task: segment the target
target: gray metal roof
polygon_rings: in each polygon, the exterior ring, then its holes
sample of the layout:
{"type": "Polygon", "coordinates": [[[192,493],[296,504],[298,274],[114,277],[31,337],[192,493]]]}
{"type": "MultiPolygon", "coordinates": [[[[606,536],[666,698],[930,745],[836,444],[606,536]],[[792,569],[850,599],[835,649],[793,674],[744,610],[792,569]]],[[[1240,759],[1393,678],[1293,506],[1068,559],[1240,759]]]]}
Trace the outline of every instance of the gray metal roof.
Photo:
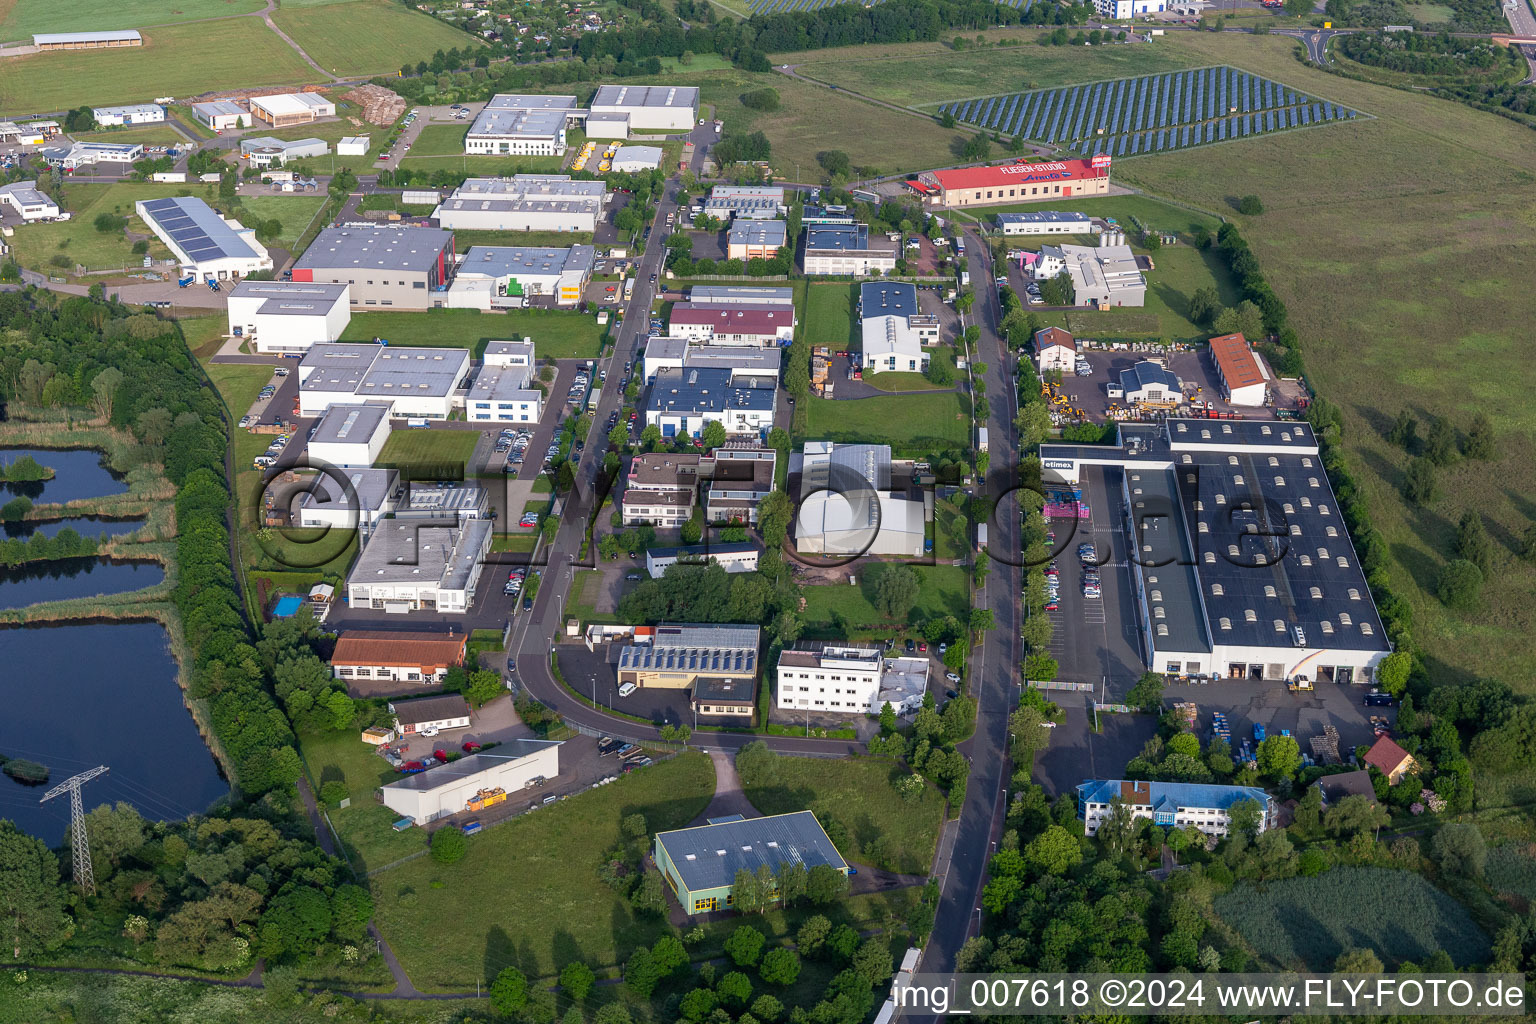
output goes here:
{"type": "Polygon", "coordinates": [[[411,226],[350,226],[323,229],[295,265],[299,269],[369,270],[376,269],[425,272],[437,267],[442,252],[452,245],[452,232],[434,228],[411,226]]]}
{"type": "Polygon", "coordinates": [[[375,512],[382,509],[386,501],[398,486],[398,472],[390,469],[357,468],[347,470],[344,474],[348,484],[344,486],[328,473],[316,476],[302,502],[301,509],[316,509],[328,507],[339,510],[354,510],[358,512],[375,512]]]}
{"type": "Polygon", "coordinates": [[[1046,210],[1017,213],[1001,213],[996,215],[997,222],[1002,225],[1013,223],[1070,223],[1087,222],[1091,220],[1090,215],[1085,213],[1046,210]]]}
{"type": "Polygon", "coordinates": [[[52,199],[38,189],[36,179],[29,179],[11,183],[0,187],[0,194],[10,195],[18,202],[24,205],[56,205],[52,199]]]}
{"type": "Polygon", "coordinates": [[[646,345],[643,358],[647,360],[660,359],[683,359],[688,349],[687,339],[679,337],[662,336],[648,338],[646,345]]]}
{"type": "Polygon", "coordinates": [[[365,403],[356,405],[348,404],[331,405],[322,416],[309,443],[314,444],[365,444],[380,426],[388,419],[389,407],[387,403],[365,403]]]}
{"type": "Polygon", "coordinates": [[[699,88],[689,86],[656,86],[600,85],[593,96],[589,105],[595,109],[601,107],[683,107],[696,108],[699,101],[699,88]]]}
{"type": "Polygon", "coordinates": [[[514,763],[550,747],[558,747],[562,741],[556,741],[519,738],[500,742],[490,752],[478,752],[416,774],[408,775],[387,784],[382,788],[391,790],[428,791],[459,783],[480,773],[514,763]]]}
{"type": "Polygon", "coordinates": [[[278,281],[241,281],[229,293],[230,298],[265,298],[257,312],[262,315],[323,315],[347,292],[347,286],[342,284],[278,281]]]}
{"type": "Polygon", "coordinates": [[[414,724],[468,716],[470,710],[466,699],[458,694],[444,694],[390,702],[390,709],[396,720],[402,724],[414,724]]]}
{"type": "Polygon", "coordinates": [[[755,305],[793,305],[793,289],[788,287],[768,287],[729,285],[693,285],[689,292],[689,301],[696,306],[736,305],[742,304],[755,305]]]}
{"type": "Polygon", "coordinates": [[[193,104],[193,110],[196,115],[206,118],[210,116],[219,115],[249,116],[247,111],[236,102],[228,100],[217,100],[193,104]]]}
{"type": "Polygon", "coordinates": [[[1121,371],[1119,376],[1120,384],[1128,394],[1132,392],[1141,390],[1150,384],[1160,384],[1169,392],[1177,393],[1179,389],[1178,376],[1152,360],[1143,360],[1134,364],[1129,368],[1121,371]]]}
{"type": "Polygon", "coordinates": [[[728,245],[784,245],[787,237],[787,226],[785,222],[777,220],[747,220],[734,222],[728,230],[728,245]]]}
{"type": "Polygon", "coordinates": [[[527,387],[532,373],[531,367],[517,367],[505,368],[492,366],[483,368],[472,384],[467,400],[505,402],[517,401],[540,402],[544,399],[542,393],[527,387]]]}
{"type": "Polygon", "coordinates": [[[136,40],[143,41],[139,30],[129,30],[118,30],[54,33],[39,33],[32,36],[34,45],[39,45],[68,42],[103,42],[136,40]]]}
{"type": "Polygon", "coordinates": [[[575,96],[507,94],[497,94],[486,104],[469,129],[467,136],[512,137],[519,136],[545,138],[555,136],[564,128],[568,118],[578,113],[575,96]]]}
{"type": "Polygon", "coordinates": [[[390,583],[429,585],[451,590],[463,589],[475,564],[481,557],[481,544],[493,526],[491,520],[471,519],[456,527],[424,525],[420,520],[403,519],[379,521],[348,577],[349,584],[364,585],[390,583]]]}
{"type": "Polygon", "coordinates": [[[863,224],[815,224],[806,226],[806,252],[841,251],[865,251],[869,249],[870,236],[868,226],[863,224]]]}
{"type": "Polygon", "coordinates": [[[870,281],[860,285],[860,313],[862,317],[897,316],[908,318],[918,315],[919,311],[916,287],[911,283],[870,281]]]}
{"type": "Polygon", "coordinates": [[[197,263],[225,258],[256,258],[258,253],[205,202],[199,198],[184,196],[140,201],[139,206],[146,221],[192,262],[197,263]]]}
{"type": "Polygon", "coordinates": [[[472,246],[459,266],[459,275],[469,274],[497,278],[509,278],[557,275],[568,273],[584,273],[592,268],[595,250],[591,245],[578,244],[565,248],[509,246],[472,246]]]}
{"type": "Polygon", "coordinates": [[[141,103],[124,105],[97,107],[92,108],[93,116],[99,120],[104,115],[114,115],[121,116],[134,113],[157,112],[161,114],[163,119],[165,112],[165,108],[159,104],[149,103],[141,103]]]}
{"type": "Polygon", "coordinates": [[[1319,454],[1318,444],[1309,424],[1304,421],[1255,420],[1248,419],[1215,421],[1204,419],[1173,418],[1166,421],[1166,433],[1172,448],[1177,451],[1200,446],[1252,446],[1301,454],[1319,454]]]}
{"type": "Polygon", "coordinates": [[[707,414],[732,408],[762,411],[773,410],[776,396],[776,380],[765,387],[745,386],[733,382],[731,371],[715,368],[668,367],[659,371],[648,398],[647,411],[665,414],[707,414]]]}
{"type": "Polygon", "coordinates": [[[739,869],[754,872],[763,864],[775,872],[783,864],[801,864],[808,868],[825,864],[845,872],[848,866],[811,811],[805,810],[781,815],[725,822],[656,834],[656,842],[665,852],[687,888],[694,892],[732,885],[739,869]]]}

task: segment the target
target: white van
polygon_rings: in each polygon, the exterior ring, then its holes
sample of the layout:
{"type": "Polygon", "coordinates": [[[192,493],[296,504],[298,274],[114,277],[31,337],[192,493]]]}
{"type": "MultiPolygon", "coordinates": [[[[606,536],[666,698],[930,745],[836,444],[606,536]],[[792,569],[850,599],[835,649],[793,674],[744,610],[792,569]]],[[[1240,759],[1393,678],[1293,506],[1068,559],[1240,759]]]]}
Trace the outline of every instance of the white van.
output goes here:
{"type": "Polygon", "coordinates": [[[626,697],[632,694],[637,688],[636,684],[632,682],[626,682],[619,686],[618,692],[621,697],[626,697]]]}

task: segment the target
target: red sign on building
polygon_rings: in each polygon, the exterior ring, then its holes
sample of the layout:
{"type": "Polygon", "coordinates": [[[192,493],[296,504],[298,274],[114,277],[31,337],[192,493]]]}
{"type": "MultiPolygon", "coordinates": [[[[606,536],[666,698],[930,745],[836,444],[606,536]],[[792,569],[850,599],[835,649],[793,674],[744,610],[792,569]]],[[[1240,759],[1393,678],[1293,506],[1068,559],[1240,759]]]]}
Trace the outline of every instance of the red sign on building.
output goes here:
{"type": "Polygon", "coordinates": [[[1101,153],[1092,157],[1091,162],[1092,169],[1098,170],[1108,168],[1111,163],[1111,156],[1107,153],[1101,153]]]}

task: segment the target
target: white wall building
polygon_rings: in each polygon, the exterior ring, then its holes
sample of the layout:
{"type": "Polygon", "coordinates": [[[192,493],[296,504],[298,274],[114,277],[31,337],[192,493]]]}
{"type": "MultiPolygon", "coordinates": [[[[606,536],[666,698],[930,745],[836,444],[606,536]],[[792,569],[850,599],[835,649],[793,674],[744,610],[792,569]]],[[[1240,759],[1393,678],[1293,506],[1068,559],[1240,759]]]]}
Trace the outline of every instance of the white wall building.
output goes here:
{"type": "Polygon", "coordinates": [[[387,706],[394,718],[397,730],[403,735],[424,734],[430,735],[440,731],[467,728],[471,721],[471,712],[466,700],[458,694],[445,694],[434,696],[392,701],[387,706]]]}
{"type": "Polygon", "coordinates": [[[535,348],[531,338],[524,338],[520,340],[501,340],[488,342],[482,357],[485,366],[490,367],[525,369],[531,374],[535,370],[536,362],[535,348]]]}
{"type": "Polygon", "coordinates": [[[256,352],[282,354],[305,352],[314,344],[337,341],[350,321],[349,285],[271,281],[242,281],[229,292],[227,313],[230,336],[239,333],[253,341],[256,352]]]}
{"type": "Polygon", "coordinates": [[[1162,12],[1168,8],[1168,0],[1094,0],[1095,11],[1102,17],[1114,20],[1126,20],[1141,16],[1162,12]]]}
{"type": "Polygon", "coordinates": [[[1094,232],[1091,216],[1083,213],[1058,211],[1034,211],[1018,213],[1004,213],[995,215],[1004,236],[1054,234],[1087,235],[1094,232]]]}
{"type": "Polygon", "coordinates": [[[267,249],[256,240],[254,229],[246,228],[237,221],[222,217],[200,198],[187,196],[136,201],[135,210],[157,236],[177,257],[183,269],[202,279],[211,278],[222,280],[272,268],[273,264],[267,249]]]}
{"type": "Polygon", "coordinates": [[[660,147],[632,145],[619,147],[610,161],[613,172],[632,173],[659,168],[664,153],[660,147]]]}
{"type": "Polygon", "coordinates": [[[61,210],[52,199],[38,189],[36,179],[31,179],[11,183],[0,187],[0,202],[13,209],[24,222],[55,219],[60,216],[61,210]]]}
{"type": "Polygon", "coordinates": [[[938,344],[940,332],[938,317],[920,313],[916,289],[912,284],[897,282],[865,282],[860,289],[861,336],[865,372],[924,372],[929,364],[929,356],[923,346],[938,344]]]}
{"type": "Polygon", "coordinates": [[[1061,328],[1049,327],[1037,331],[1034,337],[1038,370],[1042,374],[1054,371],[1069,375],[1075,372],[1077,353],[1075,339],[1071,333],[1061,328]]]}
{"type": "Polygon", "coordinates": [[[644,415],[646,425],[657,425],[664,437],[686,436],[698,437],[708,421],[720,421],[728,434],[762,434],[773,427],[778,379],[733,383],[731,371],[724,369],[688,369],[665,369],[660,372],[650,390],[644,415]]]}
{"type": "Polygon", "coordinates": [[[392,469],[363,468],[355,465],[338,466],[342,479],[328,472],[322,472],[311,479],[298,511],[298,525],[305,528],[358,529],[365,538],[378,521],[395,511],[401,494],[398,472],[392,469]]]}
{"type": "Polygon", "coordinates": [[[603,85],[598,87],[589,105],[592,114],[627,115],[629,133],[690,131],[695,125],[699,106],[699,91],[698,87],[666,86],[603,85]]]}
{"type": "Polygon", "coordinates": [[[432,213],[443,229],[457,230],[593,232],[601,219],[608,194],[603,181],[572,180],[568,175],[521,174],[510,178],[469,178],[432,213]]]}
{"type": "Polygon", "coordinates": [[[380,787],[384,806],[423,825],[465,810],[469,800],[484,790],[500,790],[510,795],[532,784],[535,779],[554,779],[559,775],[558,741],[519,738],[503,742],[489,752],[478,752],[418,774],[409,775],[380,787]]]}
{"type": "Polygon", "coordinates": [[[336,111],[335,104],[317,92],[304,92],[252,97],[247,101],[256,123],[263,123],[275,128],[308,123],[323,117],[335,116],[336,111]]]}
{"type": "Polygon", "coordinates": [[[865,276],[886,274],[894,270],[897,257],[896,245],[883,237],[872,239],[867,224],[813,224],[806,227],[803,263],[806,275],[842,275],[865,276]]]}
{"type": "Polygon", "coordinates": [[[899,715],[920,708],[927,683],[927,659],[885,658],[879,649],[849,645],[811,644],[782,650],[777,667],[777,705],[780,709],[812,711],[818,713],[878,714],[888,702],[899,715]]]}
{"type": "Polygon", "coordinates": [[[312,157],[322,156],[329,153],[329,145],[325,141],[315,138],[295,140],[284,140],[266,136],[254,137],[245,137],[240,140],[240,154],[252,167],[261,168],[286,165],[288,161],[312,157]]]}
{"type": "Polygon", "coordinates": [[[716,346],[776,347],[792,342],[795,323],[794,309],[786,307],[759,307],[739,306],[714,308],[698,307],[689,301],[673,304],[669,314],[668,325],[669,335],[716,346]]]}
{"type": "Polygon", "coordinates": [[[1233,804],[1246,800],[1256,803],[1260,811],[1258,831],[1276,827],[1278,812],[1276,801],[1260,788],[1202,784],[1119,780],[1092,780],[1077,786],[1078,816],[1084,821],[1086,834],[1092,836],[1112,811],[1113,802],[1117,800],[1128,810],[1132,819],[1148,819],[1162,828],[1178,828],[1193,825],[1206,835],[1217,837],[1226,836],[1230,822],[1229,812],[1233,804]]]}
{"type": "MultiPolygon", "coordinates": [[[[71,172],[87,167],[93,167],[99,164],[129,165],[144,157],[144,146],[136,143],[76,142],[70,146],[45,148],[40,151],[46,162],[71,172]]],[[[126,173],[126,168],[119,168],[119,173],[126,173]]]]}
{"type": "Polygon", "coordinates": [[[352,343],[336,343],[312,347],[299,364],[300,416],[316,417],[335,404],[359,405],[370,402],[388,402],[393,417],[436,419],[447,419],[454,406],[463,402],[461,384],[466,384],[470,368],[470,352],[461,349],[397,347],[352,343]]]}
{"type": "Polygon", "coordinates": [[[416,612],[463,613],[472,605],[485,560],[489,553],[494,523],[488,519],[470,519],[457,526],[428,525],[429,521],[386,519],[376,525],[347,578],[348,604],[354,608],[368,608],[393,614],[416,612]]]}
{"type": "Polygon", "coordinates": [[[558,307],[577,306],[593,271],[595,250],[591,245],[579,244],[564,248],[493,246],[472,246],[459,264],[456,278],[448,290],[449,307],[478,309],[513,308],[525,306],[530,298],[551,298],[558,307]]]}
{"type": "Polygon", "coordinates": [[[343,137],[338,141],[336,149],[337,155],[346,156],[360,156],[368,154],[371,144],[371,136],[363,135],[361,136],[349,136],[343,137]]]}
{"type": "Polygon", "coordinates": [[[735,543],[713,543],[688,547],[649,548],[646,553],[646,572],[652,578],[660,578],[671,565],[681,564],[703,565],[712,561],[718,563],[728,573],[752,572],[758,569],[760,550],[751,541],[735,543]]]}
{"type": "Polygon", "coordinates": [[[478,374],[465,401],[466,419],[477,422],[536,424],[542,416],[543,393],[530,387],[532,376],[531,369],[520,367],[501,367],[485,365],[478,374]]]}
{"type": "Polygon", "coordinates": [[[1209,343],[1210,355],[1228,402],[1235,406],[1260,407],[1265,404],[1271,379],[1267,363],[1254,352],[1242,333],[1213,337],[1209,343]]]}
{"type": "Polygon", "coordinates": [[[370,467],[375,464],[391,432],[389,406],[385,403],[367,403],[359,405],[334,405],[323,414],[307,444],[307,453],[310,459],[341,467],[370,467]]]}
{"type": "Polygon", "coordinates": [[[1121,244],[1092,247],[1065,244],[1058,246],[1043,245],[1035,271],[1036,281],[1054,278],[1064,269],[1069,276],[1074,290],[1075,305],[1108,308],[1120,306],[1139,307],[1145,305],[1146,281],[1130,246],[1121,244]]]}
{"type": "Polygon", "coordinates": [[[94,119],[98,125],[105,127],[165,122],[166,118],[165,108],[158,104],[147,103],[120,106],[98,107],[92,109],[94,119]]]}
{"type": "Polygon", "coordinates": [[[465,154],[482,154],[563,155],[567,147],[567,127],[581,116],[574,96],[498,94],[491,98],[472,123],[465,137],[465,154]]]}
{"type": "Polygon", "coordinates": [[[243,125],[248,126],[252,124],[252,115],[242,105],[230,100],[217,100],[193,104],[192,108],[194,117],[210,128],[220,131],[233,129],[243,125]]]}

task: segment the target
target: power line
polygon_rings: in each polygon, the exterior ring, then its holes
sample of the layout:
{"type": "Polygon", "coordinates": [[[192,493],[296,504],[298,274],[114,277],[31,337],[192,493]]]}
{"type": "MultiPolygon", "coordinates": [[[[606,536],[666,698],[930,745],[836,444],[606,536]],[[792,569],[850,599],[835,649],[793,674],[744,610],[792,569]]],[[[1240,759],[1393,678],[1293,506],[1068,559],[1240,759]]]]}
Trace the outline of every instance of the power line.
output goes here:
{"type": "Polygon", "coordinates": [[[75,776],[52,788],[41,798],[40,804],[67,791],[70,796],[72,848],[72,867],[75,880],[88,895],[96,895],[86,827],[80,791],[83,784],[109,771],[108,766],[99,766],[75,776]]]}

